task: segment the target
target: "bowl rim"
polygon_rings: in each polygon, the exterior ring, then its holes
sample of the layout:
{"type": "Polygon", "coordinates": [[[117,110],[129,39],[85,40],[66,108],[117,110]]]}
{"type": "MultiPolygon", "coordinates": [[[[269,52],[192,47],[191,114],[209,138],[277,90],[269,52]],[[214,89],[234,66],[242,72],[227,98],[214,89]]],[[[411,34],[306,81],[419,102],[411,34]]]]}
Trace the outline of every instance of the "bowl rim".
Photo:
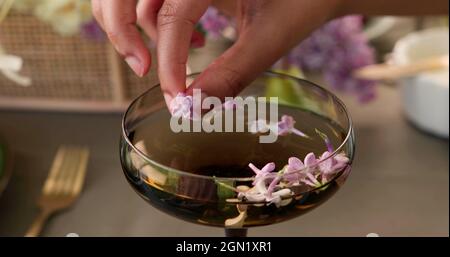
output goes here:
{"type": "MultiPolygon", "coordinates": [[[[254,176],[250,177],[224,177],[200,175],[173,168],[153,160],[134,145],[129,138],[125,126],[126,119],[131,109],[137,101],[152,91],[160,88],[160,84],[156,84],[141,94],[132,101],[125,112],[122,118],[121,128],[122,138],[125,139],[126,144],[132,148],[137,154],[147,162],[153,165],[168,171],[176,173],[179,175],[204,179],[219,181],[240,181],[242,182],[254,180],[254,176]]],[[[268,75],[282,77],[311,85],[312,86],[321,90],[332,97],[333,100],[341,107],[345,114],[347,120],[348,126],[344,140],[340,144],[328,157],[316,163],[313,167],[316,167],[329,159],[334,157],[339,154],[353,135],[354,130],[353,127],[353,123],[346,106],[336,95],[327,89],[307,80],[286,74],[270,71],[265,71],[260,75],[268,75]]],[[[340,171],[339,174],[319,188],[325,187],[339,177],[340,171]]],[[[187,74],[186,77],[190,77],[202,74],[198,72],[196,73],[187,74]]],[[[301,172],[311,167],[307,167],[294,172],[301,172]]],[[[354,152],[355,145],[353,143],[352,152],[354,152]]]]}

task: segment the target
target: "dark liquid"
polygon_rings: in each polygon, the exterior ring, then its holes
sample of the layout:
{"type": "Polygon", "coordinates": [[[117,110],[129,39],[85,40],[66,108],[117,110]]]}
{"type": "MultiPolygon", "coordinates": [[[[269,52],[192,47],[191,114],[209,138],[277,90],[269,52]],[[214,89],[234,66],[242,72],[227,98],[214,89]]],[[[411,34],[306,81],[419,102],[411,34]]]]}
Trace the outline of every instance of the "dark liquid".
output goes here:
{"type": "MultiPolygon", "coordinates": [[[[250,133],[173,133],[169,126],[169,114],[165,111],[160,111],[138,123],[129,135],[133,142],[145,145],[147,155],[153,160],[166,166],[200,175],[228,178],[243,178],[255,176],[253,172],[247,167],[250,162],[260,168],[269,162],[276,162],[277,171],[287,164],[288,158],[294,156],[303,159],[307,153],[313,152],[318,156],[327,150],[322,138],[316,134],[315,129],[327,134],[335,148],[344,140],[345,135],[344,130],[329,120],[311,113],[285,107],[280,107],[279,113],[293,116],[297,122],[295,126],[311,137],[307,139],[294,135],[279,137],[276,143],[268,144],[260,144],[258,136],[250,133]]],[[[214,182],[214,180],[176,174],[162,170],[163,179],[155,182],[152,176],[143,175],[132,165],[124,165],[124,170],[128,180],[138,193],[151,204],[164,212],[185,220],[196,223],[223,227],[226,220],[239,216],[238,204],[229,202],[230,198],[235,198],[232,191],[214,182]]],[[[333,195],[339,187],[338,183],[346,177],[344,170],[338,173],[339,179],[330,183],[324,187],[315,189],[300,186],[294,190],[295,196],[289,199],[285,199],[283,206],[261,203],[239,203],[241,209],[245,204],[246,216],[243,223],[243,227],[266,225],[294,218],[316,207],[333,195]]],[[[122,153],[123,163],[129,163],[129,150],[126,145],[122,144],[122,153]]],[[[235,187],[241,185],[247,185],[251,186],[251,182],[240,181],[230,185],[235,187]]]]}

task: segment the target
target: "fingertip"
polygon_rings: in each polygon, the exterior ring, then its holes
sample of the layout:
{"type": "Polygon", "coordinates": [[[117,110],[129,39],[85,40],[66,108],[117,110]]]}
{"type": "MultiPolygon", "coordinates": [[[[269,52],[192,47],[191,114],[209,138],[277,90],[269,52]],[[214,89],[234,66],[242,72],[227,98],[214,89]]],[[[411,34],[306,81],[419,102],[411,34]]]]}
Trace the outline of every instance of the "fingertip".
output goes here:
{"type": "Polygon", "coordinates": [[[135,73],[137,75],[141,77],[143,76],[143,70],[144,72],[143,66],[141,60],[137,57],[133,55],[131,55],[125,57],[125,61],[128,65],[135,73]]]}
{"type": "Polygon", "coordinates": [[[145,47],[145,52],[143,53],[142,62],[142,70],[141,77],[147,74],[149,71],[151,67],[152,63],[152,59],[150,51],[146,48],[145,47]]]}
{"type": "Polygon", "coordinates": [[[147,74],[151,66],[151,56],[148,52],[148,50],[145,50],[140,53],[130,54],[124,56],[124,60],[137,76],[142,77],[147,74]]]}

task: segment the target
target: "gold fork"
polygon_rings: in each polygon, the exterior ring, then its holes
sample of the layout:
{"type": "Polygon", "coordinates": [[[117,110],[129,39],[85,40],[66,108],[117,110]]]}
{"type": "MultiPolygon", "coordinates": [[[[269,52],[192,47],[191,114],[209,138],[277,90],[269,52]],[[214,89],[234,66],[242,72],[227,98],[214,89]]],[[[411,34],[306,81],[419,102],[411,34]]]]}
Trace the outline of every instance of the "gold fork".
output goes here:
{"type": "Polygon", "coordinates": [[[61,146],[58,150],[53,162],[52,166],[37,203],[41,210],[40,214],[35,219],[33,223],[30,227],[25,236],[30,237],[34,237],[39,235],[45,223],[50,216],[56,212],[62,210],[71,206],[78,197],[81,191],[84,181],[89,154],[89,150],[84,147],[61,146]]]}

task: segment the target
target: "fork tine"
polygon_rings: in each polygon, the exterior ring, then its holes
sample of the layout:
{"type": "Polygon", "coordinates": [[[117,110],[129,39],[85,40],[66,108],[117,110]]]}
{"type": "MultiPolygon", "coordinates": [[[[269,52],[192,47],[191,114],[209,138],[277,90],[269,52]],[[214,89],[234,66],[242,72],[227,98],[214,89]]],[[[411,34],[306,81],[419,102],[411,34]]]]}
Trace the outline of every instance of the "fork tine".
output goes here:
{"type": "Polygon", "coordinates": [[[87,167],[89,155],[89,151],[88,148],[82,148],[81,152],[80,153],[80,159],[73,186],[72,193],[75,196],[79,194],[80,193],[84,183],[87,167]]]}
{"type": "Polygon", "coordinates": [[[56,182],[56,180],[63,165],[64,158],[68,149],[64,146],[62,146],[58,148],[57,153],[53,161],[51,169],[49,174],[45,182],[42,192],[42,194],[47,195],[51,193],[55,188],[56,182]]]}
{"type": "Polygon", "coordinates": [[[82,156],[82,148],[78,147],[72,147],[71,149],[72,151],[67,156],[67,168],[66,166],[63,176],[59,179],[61,179],[62,189],[60,193],[63,194],[71,194],[72,189],[75,182],[80,163],[82,156]]]}
{"type": "Polygon", "coordinates": [[[82,188],[85,176],[89,153],[88,148],[82,147],[77,147],[61,146],[57,151],[48,176],[44,184],[41,197],[38,200],[38,206],[42,209],[41,216],[38,216],[26,234],[26,236],[37,236],[41,230],[48,217],[57,210],[61,210],[70,206],[78,196],[82,188]]]}
{"type": "Polygon", "coordinates": [[[75,161],[73,158],[74,148],[70,146],[66,146],[66,153],[63,159],[63,161],[59,171],[56,177],[55,184],[53,189],[51,193],[54,196],[60,195],[64,193],[64,189],[65,189],[67,181],[67,176],[73,168],[75,161]]]}

